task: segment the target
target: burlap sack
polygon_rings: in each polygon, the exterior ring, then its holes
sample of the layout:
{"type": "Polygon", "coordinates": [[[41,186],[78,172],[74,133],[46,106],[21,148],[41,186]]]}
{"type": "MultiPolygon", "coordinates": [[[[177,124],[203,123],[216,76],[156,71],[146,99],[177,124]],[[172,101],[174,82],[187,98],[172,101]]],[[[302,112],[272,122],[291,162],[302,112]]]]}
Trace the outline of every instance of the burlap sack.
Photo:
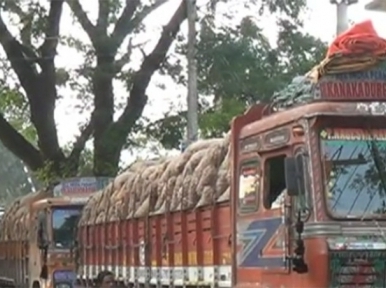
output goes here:
{"type": "Polygon", "coordinates": [[[230,187],[228,187],[224,193],[219,197],[218,198],[216,202],[220,203],[221,202],[225,202],[230,200],[230,187]]]}
{"type": "Polygon", "coordinates": [[[17,199],[12,203],[10,205],[3,215],[0,221],[0,239],[3,240],[25,241],[29,240],[29,233],[32,232],[33,227],[30,224],[29,213],[29,209],[30,205],[34,202],[48,197],[52,195],[52,193],[45,189],[34,193],[30,193],[17,199]]]}
{"type": "Polygon", "coordinates": [[[125,170],[124,175],[118,176],[113,185],[105,189],[90,200],[84,209],[80,225],[91,222],[98,223],[124,218],[139,217],[183,209],[189,209],[206,205],[221,201],[229,201],[229,181],[230,177],[229,160],[229,132],[224,139],[201,140],[189,146],[184,153],[174,157],[148,161],[138,161],[125,170]]]}

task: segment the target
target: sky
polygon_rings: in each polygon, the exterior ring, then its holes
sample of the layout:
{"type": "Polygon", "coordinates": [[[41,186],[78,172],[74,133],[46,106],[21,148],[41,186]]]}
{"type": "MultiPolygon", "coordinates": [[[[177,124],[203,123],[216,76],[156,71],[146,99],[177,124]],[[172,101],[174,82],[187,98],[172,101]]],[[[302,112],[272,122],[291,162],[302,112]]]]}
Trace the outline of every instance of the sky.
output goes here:
{"type": "MultiPolygon", "coordinates": [[[[170,110],[172,104],[182,107],[185,106],[186,90],[181,87],[177,87],[171,80],[155,74],[147,91],[150,98],[150,103],[146,108],[144,114],[154,119],[162,117],[163,113],[170,110]],[[168,88],[164,90],[157,87],[157,83],[162,83],[168,88]]],[[[309,33],[322,39],[329,42],[333,40],[336,29],[336,6],[330,4],[330,0],[308,0],[310,10],[306,18],[305,30],[309,33]]],[[[74,103],[76,103],[75,95],[69,89],[60,91],[64,95],[66,95],[65,99],[58,104],[55,115],[59,133],[59,141],[63,144],[73,141],[75,135],[79,134],[78,123],[90,116],[86,114],[80,115],[74,113],[74,103]]],[[[142,35],[138,41],[146,44],[145,50],[148,54],[158,40],[162,26],[166,24],[177,7],[181,0],[169,0],[169,2],[150,15],[146,22],[148,29],[146,35],[142,35]]],[[[373,21],[374,26],[380,35],[386,38],[386,29],[383,24],[386,18],[386,13],[365,11],[364,5],[371,1],[358,1],[361,3],[356,4],[349,8],[348,14],[348,18],[355,23],[370,19],[373,21]]],[[[60,49],[56,60],[57,66],[64,67],[74,67],[82,62],[82,58],[73,51],[64,49],[60,49]]],[[[67,24],[62,26],[62,30],[64,34],[79,34],[79,37],[87,37],[82,31],[78,24],[71,22],[70,13],[67,7],[65,7],[63,22],[67,24]]],[[[239,18],[255,12],[234,6],[224,5],[219,8],[218,15],[223,11],[233,11],[234,17],[239,18]]],[[[266,17],[261,20],[266,31],[266,35],[270,35],[270,40],[274,41],[276,32],[273,18],[266,17]]],[[[90,5],[86,5],[90,0],[82,0],[82,4],[92,20],[95,19],[97,10],[90,5]]],[[[123,99],[127,96],[125,89],[117,84],[115,87],[115,92],[118,98],[123,99]]],[[[133,57],[133,61],[130,63],[131,67],[138,68],[141,62],[141,55],[137,52],[133,57]]],[[[133,155],[127,153],[123,153],[122,160],[127,163],[133,161],[133,155]]],[[[187,26],[185,22],[182,28],[183,31],[187,31],[187,26]]],[[[198,0],[198,7],[200,4],[203,0],[198,0]]],[[[142,153],[149,153],[147,150],[142,153]]]]}

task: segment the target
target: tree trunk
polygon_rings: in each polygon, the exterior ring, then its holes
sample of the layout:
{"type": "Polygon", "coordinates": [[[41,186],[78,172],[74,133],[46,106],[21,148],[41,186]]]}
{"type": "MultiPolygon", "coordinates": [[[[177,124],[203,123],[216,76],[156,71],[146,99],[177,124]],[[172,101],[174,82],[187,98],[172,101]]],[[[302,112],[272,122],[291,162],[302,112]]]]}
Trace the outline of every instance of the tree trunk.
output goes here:
{"type": "Polygon", "coordinates": [[[182,23],[187,18],[186,7],[186,1],[182,0],[179,6],[170,20],[167,25],[163,26],[163,31],[159,40],[152,52],[144,58],[140,68],[134,75],[126,106],[123,112],[117,121],[112,123],[103,133],[103,138],[94,141],[94,174],[97,176],[104,176],[115,175],[119,169],[119,162],[122,148],[123,148],[131,131],[137,120],[141,117],[148,99],[146,92],[148,86],[154,73],[158,70],[160,66],[165,59],[166,55],[178,32],[182,23]]]}
{"type": "Polygon", "coordinates": [[[106,148],[112,140],[105,136],[108,129],[113,122],[114,108],[113,78],[114,76],[114,57],[101,57],[98,58],[96,71],[93,78],[94,98],[94,128],[94,172],[95,176],[110,176],[116,174],[107,167],[113,156],[109,152],[106,148]],[[106,163],[103,162],[107,159],[106,163]]]}
{"type": "Polygon", "coordinates": [[[29,102],[31,114],[31,121],[35,127],[38,135],[38,148],[30,143],[8,123],[2,115],[0,115],[0,139],[5,146],[25,163],[33,170],[37,170],[45,167],[45,164],[50,163],[53,171],[60,176],[64,173],[66,165],[65,155],[60,148],[57,133],[56,125],[54,117],[55,103],[57,98],[56,83],[56,71],[54,62],[59,38],[60,21],[62,13],[63,0],[51,1],[46,24],[44,28],[44,40],[42,45],[35,49],[24,45],[13,36],[0,15],[0,42],[14,71],[18,78],[21,85],[24,90],[29,102]],[[40,66],[41,72],[36,68],[40,66]]]}
{"type": "Polygon", "coordinates": [[[94,169],[93,174],[96,176],[115,176],[119,170],[119,164],[122,146],[126,141],[126,135],[114,130],[107,130],[103,138],[98,142],[94,141],[94,169]]]}

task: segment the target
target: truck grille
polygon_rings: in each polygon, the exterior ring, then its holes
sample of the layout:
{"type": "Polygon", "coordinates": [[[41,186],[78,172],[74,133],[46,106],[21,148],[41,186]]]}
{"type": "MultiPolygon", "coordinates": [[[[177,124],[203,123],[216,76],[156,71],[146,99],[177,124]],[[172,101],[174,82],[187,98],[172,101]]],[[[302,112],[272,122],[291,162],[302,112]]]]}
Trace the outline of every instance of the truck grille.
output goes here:
{"type": "Polygon", "coordinates": [[[368,288],[372,287],[376,288],[381,287],[386,287],[386,250],[330,250],[330,288],[345,288],[364,287],[368,288]]]}

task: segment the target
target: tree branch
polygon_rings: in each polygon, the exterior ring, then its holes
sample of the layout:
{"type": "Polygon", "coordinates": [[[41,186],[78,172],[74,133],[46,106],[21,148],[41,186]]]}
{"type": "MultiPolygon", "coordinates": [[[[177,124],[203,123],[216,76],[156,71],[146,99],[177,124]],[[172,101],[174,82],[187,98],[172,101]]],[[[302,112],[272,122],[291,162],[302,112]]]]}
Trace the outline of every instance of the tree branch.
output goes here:
{"type": "Polygon", "coordinates": [[[136,122],[141,116],[144,108],[147,102],[147,97],[145,93],[154,72],[159,68],[165,57],[167,52],[178,32],[181,24],[187,17],[185,0],[182,0],[180,5],[169,22],[164,28],[161,36],[157,44],[151,53],[145,57],[140,68],[135,74],[133,78],[133,84],[130,90],[130,94],[125,108],[122,114],[117,121],[109,125],[103,136],[104,141],[100,141],[99,145],[96,145],[94,140],[94,175],[114,175],[117,171],[116,167],[118,167],[121,150],[126,141],[128,135],[136,122]]]}
{"type": "Polygon", "coordinates": [[[31,119],[36,128],[39,139],[39,147],[44,157],[57,164],[65,160],[65,156],[59,145],[56,125],[54,117],[55,106],[57,97],[56,80],[56,70],[54,61],[55,59],[57,46],[59,41],[59,32],[64,0],[51,0],[45,32],[45,39],[42,45],[39,49],[42,57],[40,64],[42,70],[39,76],[39,80],[35,85],[34,93],[31,96],[34,101],[30,101],[31,119]]]}
{"type": "Polygon", "coordinates": [[[151,53],[147,56],[145,58],[139,70],[135,75],[133,79],[133,84],[130,91],[130,95],[128,99],[127,104],[122,114],[114,125],[118,126],[125,131],[125,135],[127,135],[137,119],[141,116],[142,112],[147,101],[145,93],[154,72],[158,69],[165,58],[168,50],[170,47],[179,30],[180,26],[187,16],[186,11],[186,5],[185,0],[182,0],[180,5],[169,22],[164,28],[161,36],[157,44],[151,53]]]}
{"type": "Polygon", "coordinates": [[[119,18],[113,31],[111,37],[115,43],[116,49],[120,46],[123,40],[129,32],[126,32],[132,18],[136,10],[140,3],[140,0],[126,0],[126,5],[120,17],[119,18]]]}
{"type": "Polygon", "coordinates": [[[50,7],[45,34],[45,39],[43,43],[39,49],[44,59],[45,58],[55,58],[56,49],[59,41],[59,34],[60,22],[62,14],[62,11],[64,0],[56,0],[51,2],[50,7]]]}
{"type": "Polygon", "coordinates": [[[11,34],[0,15],[0,42],[7,56],[7,58],[10,62],[13,69],[17,75],[21,85],[28,95],[32,95],[34,92],[34,83],[36,83],[37,78],[38,74],[36,69],[33,65],[34,61],[29,61],[25,59],[23,51],[23,45],[16,40],[11,34]]]}
{"type": "Polygon", "coordinates": [[[115,73],[119,73],[122,69],[124,65],[130,62],[131,57],[133,49],[140,48],[147,44],[151,40],[148,40],[144,42],[136,44],[132,44],[132,39],[129,39],[129,40],[126,53],[122,55],[119,59],[116,60],[114,65],[115,69],[115,73]]]}
{"type": "Polygon", "coordinates": [[[128,32],[126,33],[131,33],[139,24],[143,22],[144,19],[154,11],[164,4],[170,0],[156,0],[156,2],[152,5],[149,6],[145,6],[142,10],[138,12],[130,22],[127,28],[128,32]]]}
{"type": "Polygon", "coordinates": [[[133,2],[138,2],[140,1],[128,0],[127,5],[124,11],[119,19],[113,32],[111,37],[116,46],[116,50],[121,45],[126,36],[130,34],[146,17],[158,8],[167,2],[169,0],[157,0],[152,6],[147,6],[143,9],[133,18],[135,11],[135,7],[134,10],[128,8],[130,5],[133,6],[136,4],[133,2]],[[126,10],[127,7],[127,12],[126,10]]]}
{"type": "Polygon", "coordinates": [[[82,27],[86,32],[90,38],[94,45],[97,41],[98,36],[96,27],[92,24],[88,17],[86,13],[83,9],[79,1],[80,0],[66,0],[71,9],[78,20],[82,27]]]}
{"type": "MultiPolygon", "coordinates": [[[[108,20],[110,9],[110,2],[105,0],[99,0],[99,9],[97,23],[96,27],[99,32],[100,30],[103,34],[107,34],[108,20]]],[[[130,0],[132,1],[134,0],[130,0]]]]}
{"type": "Polygon", "coordinates": [[[0,15],[0,42],[7,55],[7,59],[11,62],[11,66],[17,75],[21,85],[25,91],[30,104],[31,116],[31,121],[36,128],[39,139],[39,146],[42,154],[48,159],[52,161],[60,161],[64,159],[64,155],[60,149],[57,136],[57,132],[54,119],[54,112],[56,96],[55,75],[54,59],[46,59],[41,63],[42,69],[42,73],[38,73],[35,66],[35,61],[26,59],[25,47],[12,36],[0,15]]]}
{"type": "Polygon", "coordinates": [[[1,113],[0,115],[0,140],[7,149],[20,159],[31,169],[35,171],[43,167],[44,163],[40,153],[38,149],[37,149],[29,142],[8,123],[1,113]]]}
{"type": "Polygon", "coordinates": [[[79,161],[80,154],[81,154],[85,147],[86,142],[89,140],[93,132],[94,127],[93,122],[93,117],[92,115],[91,119],[81,132],[79,138],[78,136],[73,146],[73,148],[68,159],[71,161],[79,161]]]}
{"type": "Polygon", "coordinates": [[[111,36],[111,38],[115,46],[115,49],[118,49],[127,35],[128,35],[150,14],[158,8],[167,2],[169,0],[157,0],[152,6],[147,6],[139,12],[134,16],[136,10],[141,1],[138,0],[127,0],[125,8],[118,20],[114,30],[111,36]]]}

